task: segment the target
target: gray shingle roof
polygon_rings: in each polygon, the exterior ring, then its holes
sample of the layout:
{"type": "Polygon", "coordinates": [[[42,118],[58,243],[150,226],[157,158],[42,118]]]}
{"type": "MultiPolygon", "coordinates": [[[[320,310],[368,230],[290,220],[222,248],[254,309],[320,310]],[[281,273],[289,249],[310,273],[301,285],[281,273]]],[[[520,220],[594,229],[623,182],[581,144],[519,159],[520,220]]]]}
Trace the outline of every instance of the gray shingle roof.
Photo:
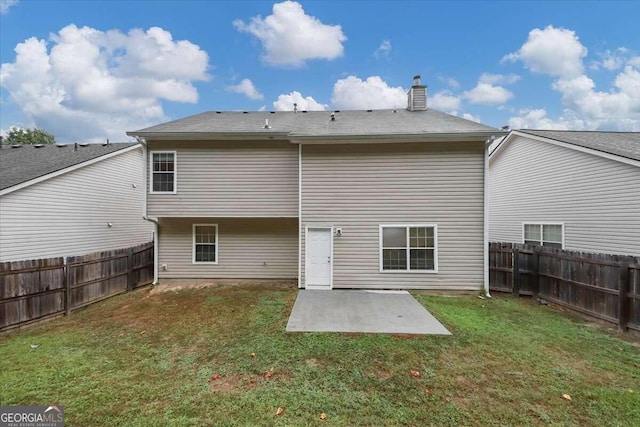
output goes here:
{"type": "Polygon", "coordinates": [[[53,145],[45,145],[39,148],[30,145],[26,145],[15,148],[3,144],[0,149],[0,190],[2,190],[45,175],[112,153],[137,144],[138,143],[112,143],[107,145],[97,144],[89,144],[85,146],[78,146],[76,151],[74,144],[68,144],[63,147],[53,145]]]}
{"type": "Polygon", "coordinates": [[[288,137],[324,137],[387,135],[412,135],[452,133],[497,132],[495,128],[430,109],[425,111],[409,111],[402,109],[395,110],[334,111],[335,121],[330,120],[331,111],[265,112],[207,112],[128,133],[129,135],[148,136],[166,134],[195,133],[236,133],[240,134],[253,133],[265,135],[270,133],[284,135],[288,137]],[[266,119],[271,129],[264,129],[266,119]]]}
{"type": "Polygon", "coordinates": [[[556,140],[571,144],[596,150],[640,161],[640,132],[612,132],[590,131],[571,131],[549,130],[530,130],[519,130],[519,132],[556,140]]]}

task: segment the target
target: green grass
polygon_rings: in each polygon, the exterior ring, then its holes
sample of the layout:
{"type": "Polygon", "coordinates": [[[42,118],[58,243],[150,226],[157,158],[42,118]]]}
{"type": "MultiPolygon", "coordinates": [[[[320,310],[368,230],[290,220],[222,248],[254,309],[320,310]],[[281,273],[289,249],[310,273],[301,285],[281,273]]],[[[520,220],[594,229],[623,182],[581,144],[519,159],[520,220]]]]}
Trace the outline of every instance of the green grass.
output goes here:
{"type": "Polygon", "coordinates": [[[521,425],[632,426],[640,420],[640,346],[638,340],[523,299],[427,296],[419,294],[415,297],[452,331],[452,337],[314,333],[288,334],[283,331],[296,294],[295,290],[242,287],[224,287],[151,294],[146,290],[115,297],[63,318],[0,335],[0,405],[63,405],[68,426],[117,425],[127,426],[294,425],[411,425],[521,425]],[[264,372],[273,369],[273,377],[264,379],[264,372]],[[275,415],[278,406],[286,409],[280,417],[275,415]],[[416,379],[409,372],[416,369],[422,374],[416,379]],[[328,419],[320,421],[319,414],[326,413],[328,419]]]}

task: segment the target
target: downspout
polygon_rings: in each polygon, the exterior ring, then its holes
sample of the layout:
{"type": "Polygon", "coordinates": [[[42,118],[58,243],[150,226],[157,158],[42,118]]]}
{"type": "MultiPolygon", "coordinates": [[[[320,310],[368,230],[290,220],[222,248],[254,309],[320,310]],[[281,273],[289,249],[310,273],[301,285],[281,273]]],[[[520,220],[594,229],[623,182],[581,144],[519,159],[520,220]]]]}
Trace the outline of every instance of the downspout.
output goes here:
{"type": "Polygon", "coordinates": [[[484,242],[483,253],[483,285],[486,298],[491,298],[489,286],[489,200],[488,196],[489,186],[489,171],[488,173],[489,165],[489,148],[495,139],[495,136],[491,136],[484,145],[484,162],[483,195],[484,216],[483,221],[483,238],[484,242]]]}
{"type": "Polygon", "coordinates": [[[143,146],[143,183],[144,193],[143,214],[142,216],[143,220],[151,222],[154,224],[154,232],[153,236],[154,244],[154,274],[152,286],[158,285],[159,257],[158,238],[159,224],[157,219],[147,217],[148,181],[148,147],[145,138],[135,136],[136,140],[143,146]]]}

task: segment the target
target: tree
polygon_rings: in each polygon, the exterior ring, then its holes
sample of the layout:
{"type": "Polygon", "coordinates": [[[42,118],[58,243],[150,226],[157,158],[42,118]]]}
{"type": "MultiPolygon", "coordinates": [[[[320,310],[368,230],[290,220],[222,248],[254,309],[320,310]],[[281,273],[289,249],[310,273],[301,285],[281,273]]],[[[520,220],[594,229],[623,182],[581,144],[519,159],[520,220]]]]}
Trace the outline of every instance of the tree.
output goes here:
{"type": "Polygon", "coordinates": [[[2,140],[2,144],[13,145],[38,144],[55,144],[55,136],[43,130],[37,128],[31,129],[25,129],[14,127],[13,126],[2,140]]]}

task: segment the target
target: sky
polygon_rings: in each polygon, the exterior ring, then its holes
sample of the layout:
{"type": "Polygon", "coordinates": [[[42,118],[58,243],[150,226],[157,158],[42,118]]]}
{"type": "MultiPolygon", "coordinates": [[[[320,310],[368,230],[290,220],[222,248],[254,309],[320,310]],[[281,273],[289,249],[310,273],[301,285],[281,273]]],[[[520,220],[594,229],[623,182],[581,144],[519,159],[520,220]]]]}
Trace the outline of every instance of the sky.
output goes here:
{"type": "Polygon", "coordinates": [[[496,127],[546,129],[640,131],[640,1],[433,2],[429,1],[145,1],[141,0],[111,1],[0,0],[0,131],[6,133],[11,127],[39,128],[54,134],[59,142],[127,141],[126,132],[208,111],[292,110],[295,102],[299,110],[330,110],[404,108],[413,76],[420,75],[428,90],[428,107],[496,127]]]}

